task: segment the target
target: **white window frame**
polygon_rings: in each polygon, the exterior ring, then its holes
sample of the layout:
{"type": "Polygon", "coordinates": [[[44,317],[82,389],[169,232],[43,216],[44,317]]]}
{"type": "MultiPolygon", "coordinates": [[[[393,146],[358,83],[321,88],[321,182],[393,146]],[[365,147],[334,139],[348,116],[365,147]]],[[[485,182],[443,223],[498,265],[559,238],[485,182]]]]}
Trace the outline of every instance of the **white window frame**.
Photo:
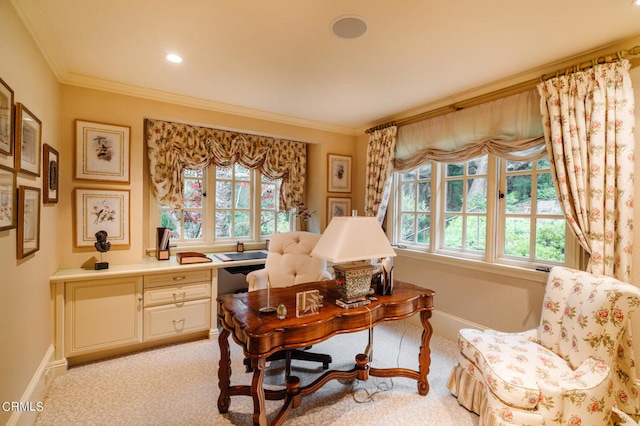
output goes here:
{"type": "Polygon", "coordinates": [[[387,217],[392,242],[400,250],[406,250],[414,256],[442,256],[448,258],[447,262],[454,264],[472,265],[477,269],[490,269],[494,267],[524,268],[531,270],[543,270],[555,265],[562,265],[570,267],[580,267],[583,255],[581,247],[565,223],[565,255],[563,263],[547,261],[528,261],[516,257],[504,256],[498,248],[504,237],[504,223],[504,219],[500,213],[499,192],[501,187],[503,191],[506,184],[506,175],[497,170],[507,162],[492,155],[489,155],[487,175],[487,220],[486,249],[484,253],[460,250],[444,247],[444,215],[445,163],[432,162],[431,169],[431,218],[430,241],[429,245],[419,243],[411,244],[400,241],[401,219],[399,208],[402,194],[400,190],[401,180],[399,175],[405,172],[396,172],[392,175],[394,179],[387,217]],[[478,262],[485,266],[478,267],[478,262]],[[495,191],[490,190],[495,187],[495,191]]]}
{"type": "MultiPolygon", "coordinates": [[[[174,249],[186,250],[191,248],[201,250],[235,250],[236,243],[240,241],[246,244],[263,244],[269,235],[261,235],[261,215],[262,211],[261,204],[262,175],[256,170],[249,170],[251,176],[248,182],[250,186],[251,198],[249,209],[252,223],[249,236],[245,237],[216,237],[214,229],[215,225],[216,176],[215,170],[210,167],[202,171],[204,175],[203,204],[203,215],[202,239],[193,239],[171,240],[171,244],[176,245],[174,249]]],[[[147,252],[151,253],[155,252],[155,248],[151,248],[154,244],[157,226],[161,223],[161,209],[152,191],[149,198],[149,209],[150,215],[149,227],[150,243],[147,252]]],[[[277,230],[277,232],[286,232],[292,230],[295,225],[293,211],[289,211],[289,217],[290,229],[284,230],[277,230]]],[[[275,186],[276,192],[276,221],[278,208],[279,182],[275,186]]],[[[233,215],[234,208],[232,206],[231,210],[233,215]]],[[[235,180],[231,180],[232,185],[235,180]]]]}

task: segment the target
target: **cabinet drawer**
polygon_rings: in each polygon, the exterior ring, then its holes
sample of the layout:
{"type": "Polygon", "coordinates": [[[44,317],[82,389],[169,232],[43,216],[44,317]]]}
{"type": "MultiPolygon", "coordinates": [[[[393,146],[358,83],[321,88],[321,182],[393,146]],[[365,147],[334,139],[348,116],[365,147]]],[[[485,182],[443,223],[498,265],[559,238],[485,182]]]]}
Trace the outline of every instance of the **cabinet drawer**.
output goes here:
{"type": "Polygon", "coordinates": [[[144,275],[144,285],[145,289],[155,287],[177,285],[199,282],[211,282],[211,269],[199,269],[201,270],[176,271],[171,273],[152,275],[144,275]]]}
{"type": "Polygon", "coordinates": [[[181,306],[185,302],[191,300],[207,298],[211,298],[211,283],[204,283],[161,287],[155,288],[145,289],[144,294],[144,306],[146,307],[167,304],[174,306],[181,306]]]}
{"type": "Polygon", "coordinates": [[[146,341],[173,336],[198,331],[210,329],[211,319],[211,304],[210,299],[203,299],[199,300],[185,302],[182,306],[169,305],[152,307],[144,309],[144,340],[146,341]]]}

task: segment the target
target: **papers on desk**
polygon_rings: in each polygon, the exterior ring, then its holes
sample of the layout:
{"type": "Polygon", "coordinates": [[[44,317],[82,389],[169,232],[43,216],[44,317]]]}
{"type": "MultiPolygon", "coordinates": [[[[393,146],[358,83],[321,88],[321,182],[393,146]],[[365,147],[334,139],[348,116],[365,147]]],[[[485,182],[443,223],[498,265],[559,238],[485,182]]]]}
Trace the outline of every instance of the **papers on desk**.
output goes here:
{"type": "Polygon", "coordinates": [[[231,253],[223,253],[215,254],[215,256],[224,262],[232,261],[249,260],[262,259],[266,259],[267,255],[267,251],[259,250],[257,251],[250,251],[231,253]]]}

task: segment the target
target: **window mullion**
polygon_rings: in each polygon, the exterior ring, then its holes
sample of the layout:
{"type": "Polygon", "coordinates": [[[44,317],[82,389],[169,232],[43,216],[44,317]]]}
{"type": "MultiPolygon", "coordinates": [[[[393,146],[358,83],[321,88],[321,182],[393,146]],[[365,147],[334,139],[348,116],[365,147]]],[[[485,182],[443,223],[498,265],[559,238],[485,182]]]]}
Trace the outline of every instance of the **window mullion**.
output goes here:
{"type": "Polygon", "coordinates": [[[501,189],[504,179],[504,175],[501,171],[501,161],[493,156],[488,156],[487,179],[487,191],[486,228],[485,254],[487,262],[495,262],[497,255],[497,245],[501,239],[498,234],[502,234],[504,229],[504,222],[499,211],[501,206],[498,195],[498,191],[504,191],[501,189]]]}

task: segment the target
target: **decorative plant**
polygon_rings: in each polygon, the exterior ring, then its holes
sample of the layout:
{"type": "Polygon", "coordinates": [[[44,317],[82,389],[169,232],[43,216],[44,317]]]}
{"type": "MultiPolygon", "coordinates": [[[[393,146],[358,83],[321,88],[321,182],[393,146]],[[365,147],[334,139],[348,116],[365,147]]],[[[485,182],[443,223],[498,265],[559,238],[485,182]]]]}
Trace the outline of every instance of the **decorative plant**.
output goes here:
{"type": "Polygon", "coordinates": [[[315,211],[311,211],[306,207],[304,203],[300,201],[297,201],[294,203],[296,208],[295,214],[301,221],[306,222],[317,212],[315,211]]]}

